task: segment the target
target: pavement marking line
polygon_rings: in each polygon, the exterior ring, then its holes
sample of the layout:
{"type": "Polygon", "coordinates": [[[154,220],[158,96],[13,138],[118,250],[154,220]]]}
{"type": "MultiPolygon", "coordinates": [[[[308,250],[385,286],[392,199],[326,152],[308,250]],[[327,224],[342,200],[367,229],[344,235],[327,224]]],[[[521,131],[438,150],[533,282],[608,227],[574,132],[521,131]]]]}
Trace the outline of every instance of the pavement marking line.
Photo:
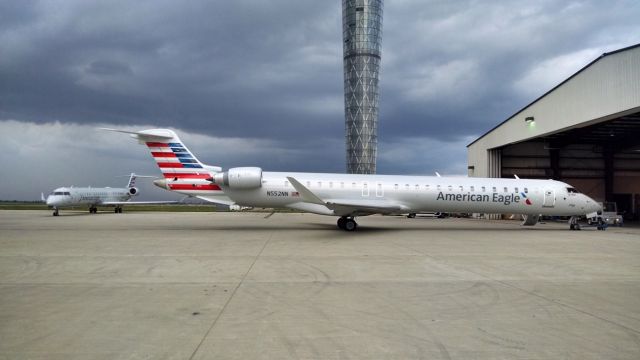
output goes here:
{"type": "Polygon", "coordinates": [[[270,233],[268,237],[265,241],[261,249],[254,259],[254,260],[237,285],[236,286],[222,308],[201,340],[189,358],[189,360],[192,360],[217,322],[221,317],[228,305],[234,297],[237,291],[244,281],[250,272],[268,244],[273,237],[273,233],[270,233]]]}

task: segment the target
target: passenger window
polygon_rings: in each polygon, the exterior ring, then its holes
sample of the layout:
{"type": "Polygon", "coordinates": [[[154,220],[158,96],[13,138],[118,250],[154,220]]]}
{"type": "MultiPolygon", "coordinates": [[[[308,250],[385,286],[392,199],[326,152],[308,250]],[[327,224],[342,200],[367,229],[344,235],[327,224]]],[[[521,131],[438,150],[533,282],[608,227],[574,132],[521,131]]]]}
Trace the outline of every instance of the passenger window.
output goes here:
{"type": "Polygon", "coordinates": [[[420,187],[417,183],[415,186],[415,190],[418,191],[420,187]]]}
{"type": "Polygon", "coordinates": [[[474,192],[474,186],[470,186],[470,191],[473,192],[474,192]]]}
{"type": "Polygon", "coordinates": [[[459,186],[460,191],[463,192],[464,191],[464,187],[463,186],[459,186]]]}
{"type": "Polygon", "coordinates": [[[524,190],[525,193],[528,193],[528,188],[525,187],[524,190]]]}
{"type": "Polygon", "coordinates": [[[497,188],[496,187],[492,187],[492,189],[494,193],[497,192],[497,188]]]}
{"type": "Polygon", "coordinates": [[[453,189],[452,185],[449,185],[448,188],[449,191],[452,191],[452,187],[453,189]]]}
{"type": "Polygon", "coordinates": [[[508,188],[506,187],[504,187],[504,192],[507,193],[508,192],[508,188]]]}
{"type": "Polygon", "coordinates": [[[398,184],[394,184],[394,189],[397,190],[399,189],[399,185],[398,184]]]}
{"type": "Polygon", "coordinates": [[[289,186],[289,182],[287,181],[284,182],[285,187],[288,187],[289,186]]]}
{"type": "Polygon", "coordinates": [[[341,182],[340,184],[341,188],[344,188],[344,182],[341,182]]]}
{"type": "Polygon", "coordinates": [[[437,190],[440,191],[441,189],[441,185],[437,185],[437,190]]]}
{"type": "Polygon", "coordinates": [[[484,186],[481,187],[482,192],[486,192],[486,187],[484,186]]]}
{"type": "Polygon", "coordinates": [[[329,188],[333,188],[333,182],[329,182],[329,188]]]}
{"type": "Polygon", "coordinates": [[[514,191],[516,193],[520,192],[517,190],[519,190],[517,186],[516,188],[515,186],[514,191]]]}

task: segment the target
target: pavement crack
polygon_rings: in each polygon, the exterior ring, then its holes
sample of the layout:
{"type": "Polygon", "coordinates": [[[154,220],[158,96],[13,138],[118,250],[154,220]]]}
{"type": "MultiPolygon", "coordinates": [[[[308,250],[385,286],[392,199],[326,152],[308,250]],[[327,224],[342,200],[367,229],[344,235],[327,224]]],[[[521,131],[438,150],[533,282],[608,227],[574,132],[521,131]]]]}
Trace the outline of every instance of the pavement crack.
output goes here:
{"type": "Polygon", "coordinates": [[[253,268],[255,264],[262,254],[264,250],[270,241],[274,233],[271,233],[264,243],[258,254],[255,257],[252,263],[249,267],[233,290],[231,294],[214,320],[194,350],[188,360],[192,360],[195,356],[212,330],[220,319],[233,298],[234,298],[237,291],[253,268]]]}

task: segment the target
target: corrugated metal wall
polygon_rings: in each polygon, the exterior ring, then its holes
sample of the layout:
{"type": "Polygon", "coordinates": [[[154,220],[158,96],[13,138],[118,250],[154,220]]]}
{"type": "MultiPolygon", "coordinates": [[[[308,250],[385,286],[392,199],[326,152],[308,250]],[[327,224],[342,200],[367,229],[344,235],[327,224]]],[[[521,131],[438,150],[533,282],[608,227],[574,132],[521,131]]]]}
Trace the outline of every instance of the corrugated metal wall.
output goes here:
{"type": "Polygon", "coordinates": [[[607,120],[622,114],[640,111],[640,46],[603,57],[548,94],[514,116],[504,123],[468,147],[468,165],[474,167],[474,176],[500,176],[490,168],[495,161],[489,159],[491,156],[488,150],[501,147],[505,145],[576,127],[607,120]],[[527,124],[524,119],[531,116],[535,118],[535,125],[527,124]]]}

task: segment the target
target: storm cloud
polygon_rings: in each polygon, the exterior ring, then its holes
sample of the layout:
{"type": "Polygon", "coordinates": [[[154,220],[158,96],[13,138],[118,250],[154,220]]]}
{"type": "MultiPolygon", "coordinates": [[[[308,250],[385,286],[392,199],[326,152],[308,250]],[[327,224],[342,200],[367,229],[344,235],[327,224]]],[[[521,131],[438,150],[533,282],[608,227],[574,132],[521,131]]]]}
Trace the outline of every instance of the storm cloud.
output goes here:
{"type": "MultiPolygon", "coordinates": [[[[345,170],[341,20],[341,1],[274,0],[206,1],[70,1],[0,1],[0,159],[2,188],[0,199],[35,199],[39,193],[64,184],[114,185],[113,175],[135,171],[157,173],[144,149],[125,136],[95,131],[100,126],[127,128],[173,127],[201,159],[223,167],[253,165],[270,170],[320,171],[341,172],[345,170]],[[18,179],[38,174],[42,180],[30,187],[18,179]]],[[[636,1],[451,1],[389,0],[385,2],[380,112],[378,172],[383,173],[466,174],[466,144],[518,110],[603,53],[640,42],[640,4],[636,1]]]]}

